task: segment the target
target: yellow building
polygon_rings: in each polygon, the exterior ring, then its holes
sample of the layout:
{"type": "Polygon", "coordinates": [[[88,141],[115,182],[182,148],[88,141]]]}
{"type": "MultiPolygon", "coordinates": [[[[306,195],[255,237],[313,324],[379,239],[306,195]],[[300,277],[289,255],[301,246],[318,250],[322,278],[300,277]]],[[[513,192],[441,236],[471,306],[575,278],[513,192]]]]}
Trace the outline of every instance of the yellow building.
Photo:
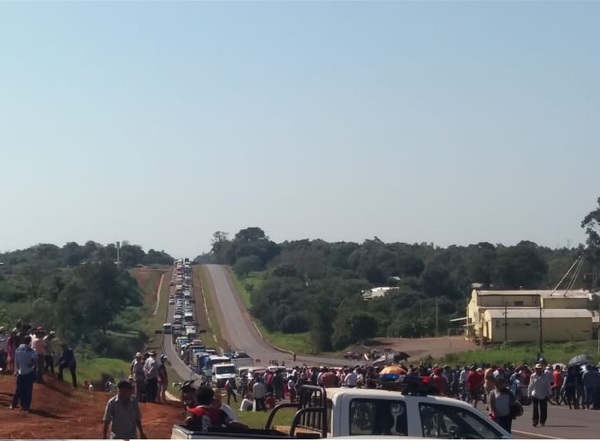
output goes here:
{"type": "Polygon", "coordinates": [[[467,309],[466,337],[489,343],[539,341],[541,336],[544,341],[573,341],[588,340],[592,338],[592,313],[588,308],[590,297],[588,291],[578,290],[561,291],[543,290],[491,290],[473,289],[467,309]]]}

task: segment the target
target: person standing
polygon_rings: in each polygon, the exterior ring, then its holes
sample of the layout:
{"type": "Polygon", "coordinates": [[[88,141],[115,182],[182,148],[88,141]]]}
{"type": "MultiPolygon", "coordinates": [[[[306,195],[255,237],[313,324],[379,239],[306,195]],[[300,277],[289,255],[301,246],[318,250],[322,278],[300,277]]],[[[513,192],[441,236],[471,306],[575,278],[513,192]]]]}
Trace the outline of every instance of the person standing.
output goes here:
{"type": "Polygon", "coordinates": [[[77,387],[76,362],[75,355],[73,349],[66,344],[62,344],[62,353],[59,359],[59,369],[58,378],[60,381],[64,380],[63,374],[63,370],[69,369],[71,377],[73,389],[77,387]]]}
{"type": "Polygon", "coordinates": [[[15,327],[10,334],[7,340],[6,346],[7,358],[7,371],[11,373],[15,373],[15,357],[16,349],[19,347],[21,340],[15,327]]]}
{"type": "Polygon", "coordinates": [[[103,420],[103,439],[107,439],[109,427],[111,431],[111,439],[137,439],[137,430],[141,439],[146,438],[142,425],[142,418],[140,409],[137,400],[133,398],[133,386],[129,381],[122,380],[117,384],[118,394],[108,400],[105,409],[103,420]]]}
{"type": "Polygon", "coordinates": [[[535,372],[531,375],[527,393],[532,400],[533,413],[532,422],[533,427],[537,427],[539,422],[544,427],[547,419],[547,413],[548,399],[552,394],[551,381],[551,377],[544,373],[542,364],[539,363],[535,365],[535,372]]]}
{"type": "Polygon", "coordinates": [[[267,389],[262,379],[263,378],[258,377],[252,387],[253,388],[252,392],[254,399],[254,403],[255,407],[254,410],[259,411],[266,410],[265,402],[265,398],[267,393],[267,389]]]}
{"type": "Polygon", "coordinates": [[[559,405],[561,404],[561,391],[564,380],[562,372],[561,366],[557,364],[554,368],[552,375],[552,380],[553,398],[556,404],[559,405]]]}
{"type": "Polygon", "coordinates": [[[43,376],[45,370],[46,352],[46,348],[44,340],[45,332],[42,327],[37,327],[33,332],[31,344],[32,348],[36,351],[37,356],[36,379],[36,383],[44,383],[43,376]]]}
{"type": "Polygon", "coordinates": [[[30,347],[31,341],[31,337],[27,335],[23,338],[22,343],[16,351],[15,355],[16,383],[16,387],[10,407],[10,409],[14,409],[18,407],[19,403],[22,411],[29,412],[31,404],[33,391],[33,385],[35,380],[37,361],[37,355],[34,349],[30,347]]]}
{"type": "Polygon", "coordinates": [[[45,372],[53,376],[55,375],[54,362],[54,352],[52,343],[56,335],[54,331],[50,331],[44,338],[43,336],[43,341],[45,345],[45,372]]]}
{"type": "Polygon", "coordinates": [[[511,414],[511,406],[515,400],[514,396],[506,386],[504,379],[497,379],[494,388],[489,396],[489,401],[490,415],[494,421],[495,421],[509,433],[511,433],[511,429],[513,417],[511,414]]]}
{"type": "Polygon", "coordinates": [[[151,351],[148,358],[144,363],[144,371],[146,382],[146,394],[147,402],[152,403],[156,403],[156,398],[158,391],[158,367],[156,359],[156,352],[151,351]]]}
{"type": "Polygon", "coordinates": [[[166,392],[168,385],[168,374],[166,368],[167,356],[163,354],[160,358],[160,362],[158,365],[158,387],[157,402],[161,402],[166,403],[167,401],[166,396],[166,392]]]}
{"type": "Polygon", "coordinates": [[[138,402],[146,401],[143,398],[145,394],[145,383],[144,364],[143,357],[141,352],[137,352],[134,359],[131,364],[131,370],[130,372],[134,382],[135,388],[135,395],[138,402]]]}
{"type": "Polygon", "coordinates": [[[225,387],[227,395],[227,405],[230,405],[230,400],[232,396],[236,404],[237,402],[236,387],[235,378],[233,377],[228,379],[225,385],[225,387]]]}
{"type": "Polygon", "coordinates": [[[6,333],[4,326],[0,326],[0,372],[6,371],[7,365],[7,345],[9,336],[6,333]]]}

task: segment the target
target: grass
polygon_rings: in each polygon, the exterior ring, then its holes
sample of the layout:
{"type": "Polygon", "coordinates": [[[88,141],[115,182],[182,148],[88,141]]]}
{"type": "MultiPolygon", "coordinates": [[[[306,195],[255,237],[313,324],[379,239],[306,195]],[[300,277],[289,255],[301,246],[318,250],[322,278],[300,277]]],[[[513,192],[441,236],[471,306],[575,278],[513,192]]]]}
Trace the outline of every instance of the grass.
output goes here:
{"type": "Polygon", "coordinates": [[[250,310],[252,304],[251,301],[251,295],[247,288],[247,287],[251,286],[251,289],[255,289],[261,285],[265,278],[265,272],[252,272],[247,275],[243,280],[240,280],[230,267],[229,271],[242,301],[246,308],[250,310]]]}
{"type": "MultiPolygon", "coordinates": [[[[446,355],[439,361],[448,363],[464,365],[465,364],[474,364],[485,363],[498,364],[511,363],[520,364],[525,363],[530,364],[536,361],[539,349],[537,344],[531,343],[516,343],[502,347],[502,346],[456,353],[446,355]]],[[[544,344],[544,357],[550,363],[567,363],[570,358],[579,354],[588,354],[598,361],[598,342],[594,340],[592,341],[557,343],[548,343],[544,344]]]]}
{"type": "MultiPolygon", "coordinates": [[[[232,402],[232,407],[236,413],[239,422],[246,424],[252,428],[264,428],[270,411],[264,412],[239,411],[239,404],[232,402]]],[[[295,411],[294,409],[283,409],[278,412],[272,424],[273,426],[278,425],[291,425],[291,424],[295,411]]]]}
{"type": "Polygon", "coordinates": [[[222,348],[220,341],[220,331],[219,322],[214,307],[213,297],[214,295],[214,287],[213,287],[206,269],[202,266],[193,266],[193,285],[196,290],[201,289],[195,293],[199,292],[203,294],[202,296],[200,307],[204,307],[204,303],[206,305],[207,321],[206,328],[207,332],[203,334],[202,338],[206,347],[222,348]]]}
{"type": "MultiPolygon", "coordinates": [[[[129,375],[129,362],[112,358],[93,358],[88,360],[78,360],[77,371],[78,383],[82,383],[86,380],[97,383],[104,377],[113,377],[117,382],[122,379],[126,379],[129,375]]],[[[66,381],[70,381],[70,375],[67,369],[64,373],[66,381]]]]}

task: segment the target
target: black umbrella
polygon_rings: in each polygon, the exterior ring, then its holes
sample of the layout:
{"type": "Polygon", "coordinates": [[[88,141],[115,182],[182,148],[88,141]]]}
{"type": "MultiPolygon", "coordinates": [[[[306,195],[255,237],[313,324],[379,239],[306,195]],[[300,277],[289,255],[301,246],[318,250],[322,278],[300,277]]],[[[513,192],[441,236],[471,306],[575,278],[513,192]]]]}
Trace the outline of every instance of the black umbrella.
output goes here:
{"type": "Polygon", "coordinates": [[[593,363],[592,357],[586,354],[580,354],[571,358],[568,363],[568,366],[582,365],[591,364],[593,363]]]}

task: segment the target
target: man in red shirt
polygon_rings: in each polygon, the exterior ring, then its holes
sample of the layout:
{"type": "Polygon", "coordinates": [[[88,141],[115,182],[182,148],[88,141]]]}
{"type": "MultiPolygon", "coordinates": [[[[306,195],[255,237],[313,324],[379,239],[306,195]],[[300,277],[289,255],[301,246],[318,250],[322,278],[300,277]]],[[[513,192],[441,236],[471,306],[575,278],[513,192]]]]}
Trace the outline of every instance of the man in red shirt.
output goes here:
{"type": "Polygon", "coordinates": [[[196,392],[196,400],[197,406],[188,410],[188,415],[185,420],[184,425],[187,429],[194,431],[207,431],[213,427],[219,427],[246,428],[248,427],[238,422],[233,421],[222,408],[212,406],[215,392],[210,386],[203,385],[198,388],[196,392]]]}
{"type": "Polygon", "coordinates": [[[553,379],[553,383],[552,387],[553,397],[556,404],[560,404],[560,393],[563,382],[564,381],[560,365],[556,364],[554,368],[552,375],[553,379]]]}
{"type": "Polygon", "coordinates": [[[482,368],[475,368],[475,366],[472,366],[466,380],[466,387],[468,394],[468,402],[476,408],[478,402],[481,397],[483,390],[485,379],[484,374],[482,368]]]}

